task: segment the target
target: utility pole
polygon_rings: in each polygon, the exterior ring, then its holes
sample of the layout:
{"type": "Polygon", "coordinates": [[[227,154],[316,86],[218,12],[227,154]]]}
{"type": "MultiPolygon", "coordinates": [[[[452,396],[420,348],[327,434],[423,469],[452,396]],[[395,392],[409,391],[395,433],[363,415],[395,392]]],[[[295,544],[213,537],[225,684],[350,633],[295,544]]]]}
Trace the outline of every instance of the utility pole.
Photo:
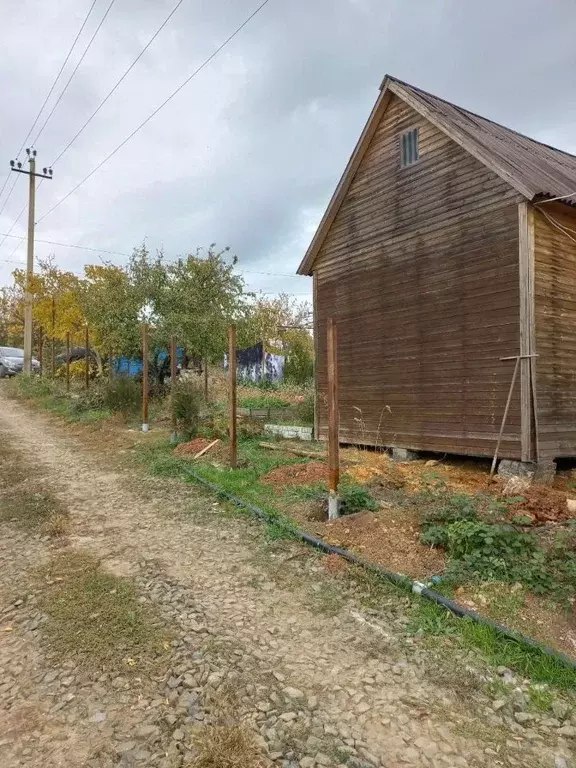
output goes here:
{"type": "Polygon", "coordinates": [[[26,282],[24,322],[24,364],[23,373],[30,376],[31,370],[32,348],[32,325],[33,321],[31,285],[34,268],[34,239],[36,178],[52,179],[52,169],[43,168],[43,174],[36,174],[36,149],[25,148],[29,159],[30,171],[24,170],[20,161],[10,160],[11,171],[29,175],[29,199],[28,222],[26,282]]]}

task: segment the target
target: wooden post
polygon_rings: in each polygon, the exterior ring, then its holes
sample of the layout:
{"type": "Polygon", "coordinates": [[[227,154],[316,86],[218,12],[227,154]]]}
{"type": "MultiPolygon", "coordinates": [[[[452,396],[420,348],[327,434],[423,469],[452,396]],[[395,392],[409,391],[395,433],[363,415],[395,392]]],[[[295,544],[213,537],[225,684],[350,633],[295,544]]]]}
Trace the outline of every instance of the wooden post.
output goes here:
{"type": "Polygon", "coordinates": [[[52,332],[51,345],[51,375],[53,379],[55,376],[55,319],[56,315],[55,304],[55,300],[52,296],[51,303],[51,328],[52,332]]]}
{"type": "Polygon", "coordinates": [[[170,340],[170,357],[171,399],[171,413],[172,433],[170,439],[171,442],[177,442],[177,423],[173,405],[177,374],[177,346],[175,337],[173,335],[170,340]]]}
{"type": "Polygon", "coordinates": [[[40,374],[42,377],[43,371],[43,340],[44,342],[43,333],[43,329],[41,326],[39,329],[39,351],[38,349],[40,368],[40,374]]]}
{"type": "Polygon", "coordinates": [[[209,397],[208,376],[208,362],[207,358],[204,358],[204,394],[205,402],[208,402],[209,397]]]}
{"type": "Polygon", "coordinates": [[[327,325],[327,370],[329,427],[328,444],[329,486],[329,519],[336,519],[339,515],[339,509],[338,488],[340,476],[339,457],[339,424],[338,401],[338,378],[337,355],[337,330],[336,323],[333,318],[329,318],[327,325]]]}
{"type": "Polygon", "coordinates": [[[142,328],[142,347],[143,367],[142,388],[143,386],[142,397],[142,431],[147,433],[149,428],[148,421],[148,409],[149,387],[148,351],[148,327],[147,323],[143,323],[142,328]]]}
{"type": "Polygon", "coordinates": [[[236,330],[235,326],[230,326],[229,331],[229,355],[228,359],[229,369],[229,414],[230,454],[230,465],[231,469],[236,469],[237,465],[237,382],[236,355],[236,330]]]}
{"type": "Polygon", "coordinates": [[[85,327],[85,381],[85,389],[87,390],[89,387],[90,372],[89,359],[89,328],[87,324],[85,327]]]}
{"type": "Polygon", "coordinates": [[[66,335],[66,391],[69,392],[70,390],[70,332],[67,332],[66,335]]]}

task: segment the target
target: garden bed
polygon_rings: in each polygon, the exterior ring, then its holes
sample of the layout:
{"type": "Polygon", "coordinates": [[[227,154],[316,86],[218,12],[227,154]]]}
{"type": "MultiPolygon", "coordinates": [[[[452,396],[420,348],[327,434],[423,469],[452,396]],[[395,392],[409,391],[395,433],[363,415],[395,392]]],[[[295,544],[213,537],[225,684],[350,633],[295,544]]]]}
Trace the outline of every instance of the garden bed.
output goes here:
{"type": "MultiPolygon", "coordinates": [[[[231,472],[224,461],[216,463],[209,455],[196,462],[199,473],[209,480],[270,513],[289,519],[306,531],[382,567],[427,583],[463,604],[576,658],[576,619],[573,611],[576,579],[576,518],[566,506],[566,491],[534,485],[521,496],[503,497],[504,480],[489,481],[486,463],[469,461],[439,462],[433,460],[396,464],[384,453],[342,449],[342,492],[345,509],[352,513],[328,522],[326,501],[328,469],[325,462],[279,450],[267,451],[254,440],[244,440],[239,442],[239,469],[231,472]],[[447,543],[450,536],[457,536],[460,525],[462,541],[470,543],[470,550],[447,543]]],[[[275,448],[301,449],[301,442],[275,442],[275,448]]],[[[314,450],[325,451],[324,444],[314,450]]]]}

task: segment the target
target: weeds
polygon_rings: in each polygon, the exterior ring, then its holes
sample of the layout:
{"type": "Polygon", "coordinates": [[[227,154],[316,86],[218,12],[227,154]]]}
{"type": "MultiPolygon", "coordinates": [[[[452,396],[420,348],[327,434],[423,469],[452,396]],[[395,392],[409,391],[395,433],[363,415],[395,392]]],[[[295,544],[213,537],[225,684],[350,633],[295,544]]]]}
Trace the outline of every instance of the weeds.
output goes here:
{"type": "Polygon", "coordinates": [[[142,385],[133,378],[126,376],[118,376],[108,383],[104,390],[103,404],[111,411],[115,413],[120,413],[126,419],[134,415],[139,411],[142,401],[142,385]]]}
{"type": "Polygon", "coordinates": [[[173,417],[175,419],[178,433],[188,439],[195,437],[198,432],[200,417],[200,411],[204,402],[204,397],[200,388],[197,383],[191,380],[182,380],[177,382],[173,390],[170,403],[173,417]]]}
{"type": "MultiPolygon", "coordinates": [[[[379,507],[378,503],[370,493],[364,486],[348,481],[344,481],[339,485],[340,511],[340,515],[347,515],[354,514],[361,511],[376,511],[379,507]]],[[[286,495],[288,499],[313,501],[326,501],[328,492],[325,483],[320,483],[312,485],[290,488],[286,495]]]]}

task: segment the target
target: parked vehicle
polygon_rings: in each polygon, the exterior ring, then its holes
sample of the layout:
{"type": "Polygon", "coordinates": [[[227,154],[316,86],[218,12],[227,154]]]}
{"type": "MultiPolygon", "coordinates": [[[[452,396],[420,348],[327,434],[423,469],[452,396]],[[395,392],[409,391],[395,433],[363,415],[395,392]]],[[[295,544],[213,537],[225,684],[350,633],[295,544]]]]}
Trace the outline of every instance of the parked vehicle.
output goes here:
{"type": "MultiPolygon", "coordinates": [[[[0,378],[8,377],[16,375],[22,372],[24,363],[24,350],[10,347],[0,347],[0,378]]],[[[40,370],[40,362],[32,357],[31,365],[32,371],[36,372],[40,370]]]]}

